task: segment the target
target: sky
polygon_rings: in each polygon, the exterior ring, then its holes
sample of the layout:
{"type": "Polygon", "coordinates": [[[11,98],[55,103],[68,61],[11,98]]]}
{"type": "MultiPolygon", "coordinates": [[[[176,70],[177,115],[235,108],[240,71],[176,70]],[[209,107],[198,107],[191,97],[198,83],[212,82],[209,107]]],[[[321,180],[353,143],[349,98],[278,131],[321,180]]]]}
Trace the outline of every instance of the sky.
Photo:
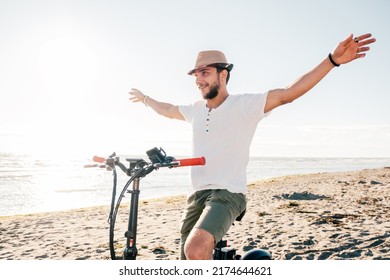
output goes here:
{"type": "Polygon", "coordinates": [[[130,103],[128,91],[132,88],[137,88],[154,99],[178,105],[191,103],[201,98],[193,78],[185,73],[193,68],[198,51],[215,49],[223,51],[234,67],[228,87],[229,94],[262,93],[274,88],[283,88],[316,66],[343,40],[351,34],[372,33],[377,40],[365,58],[336,68],[309,93],[290,104],[275,109],[270,116],[260,122],[251,147],[251,156],[306,157],[390,157],[390,87],[389,83],[390,47],[390,1],[341,0],[331,4],[326,0],[267,1],[243,0],[156,1],[52,0],[0,0],[0,152],[6,152],[66,157],[100,154],[105,155],[115,151],[119,154],[142,154],[152,147],[163,147],[169,155],[189,155],[191,147],[191,129],[189,124],[159,116],[141,103],[130,103]]]}

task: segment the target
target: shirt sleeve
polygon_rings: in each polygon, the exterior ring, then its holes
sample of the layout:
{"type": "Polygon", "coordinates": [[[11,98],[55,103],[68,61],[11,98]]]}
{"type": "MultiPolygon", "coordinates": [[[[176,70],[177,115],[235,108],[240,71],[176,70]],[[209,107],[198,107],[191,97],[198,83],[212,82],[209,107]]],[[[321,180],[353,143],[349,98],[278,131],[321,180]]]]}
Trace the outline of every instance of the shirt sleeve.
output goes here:
{"type": "Polygon", "coordinates": [[[252,121],[258,122],[265,117],[266,117],[272,112],[264,113],[265,107],[267,101],[268,91],[267,93],[257,94],[244,94],[243,96],[243,100],[242,104],[243,108],[243,111],[247,118],[252,121]]]}
{"type": "Polygon", "coordinates": [[[185,121],[192,123],[192,122],[194,115],[194,105],[192,104],[188,105],[180,105],[179,108],[180,113],[184,116],[185,121]]]}

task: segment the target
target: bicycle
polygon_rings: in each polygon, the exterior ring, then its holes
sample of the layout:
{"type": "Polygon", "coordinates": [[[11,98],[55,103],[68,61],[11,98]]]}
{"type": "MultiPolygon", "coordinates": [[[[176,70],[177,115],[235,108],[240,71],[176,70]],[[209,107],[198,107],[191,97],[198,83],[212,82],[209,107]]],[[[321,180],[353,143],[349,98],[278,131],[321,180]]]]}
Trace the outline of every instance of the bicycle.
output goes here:
{"type": "MultiPolygon", "coordinates": [[[[127,230],[124,235],[126,238],[126,245],[123,251],[123,260],[136,260],[138,254],[138,250],[136,245],[137,237],[138,203],[139,203],[140,185],[141,178],[145,177],[152,172],[164,167],[173,168],[187,166],[205,165],[207,160],[203,157],[182,159],[176,159],[167,155],[163,149],[153,148],[146,152],[150,162],[140,158],[127,158],[126,160],[129,164],[128,168],[121,162],[119,157],[114,153],[106,158],[94,156],[93,161],[102,164],[100,167],[105,167],[113,172],[113,185],[110,211],[108,220],[109,224],[109,240],[110,256],[113,261],[119,259],[115,250],[116,243],[114,239],[115,225],[116,219],[121,202],[126,192],[131,193],[127,230]],[[117,200],[116,201],[117,181],[117,176],[116,167],[118,167],[130,178],[125,184],[117,200]],[[128,189],[132,182],[132,190],[128,189]]],[[[227,240],[220,240],[216,245],[214,249],[213,256],[214,260],[254,259],[271,259],[271,254],[267,251],[259,249],[254,249],[248,252],[242,257],[236,254],[236,249],[227,246],[227,240]]],[[[243,213],[237,220],[243,217],[243,213]]]]}

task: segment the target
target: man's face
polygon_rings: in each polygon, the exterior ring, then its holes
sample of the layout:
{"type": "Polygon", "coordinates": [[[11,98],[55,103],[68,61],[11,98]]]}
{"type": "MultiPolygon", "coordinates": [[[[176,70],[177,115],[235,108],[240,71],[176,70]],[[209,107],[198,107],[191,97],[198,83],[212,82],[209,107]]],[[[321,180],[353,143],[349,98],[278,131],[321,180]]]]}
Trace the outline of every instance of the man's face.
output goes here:
{"type": "Polygon", "coordinates": [[[200,91],[204,99],[212,99],[216,97],[218,95],[220,86],[219,75],[216,68],[214,67],[206,67],[196,70],[194,74],[196,78],[196,84],[200,91]]]}

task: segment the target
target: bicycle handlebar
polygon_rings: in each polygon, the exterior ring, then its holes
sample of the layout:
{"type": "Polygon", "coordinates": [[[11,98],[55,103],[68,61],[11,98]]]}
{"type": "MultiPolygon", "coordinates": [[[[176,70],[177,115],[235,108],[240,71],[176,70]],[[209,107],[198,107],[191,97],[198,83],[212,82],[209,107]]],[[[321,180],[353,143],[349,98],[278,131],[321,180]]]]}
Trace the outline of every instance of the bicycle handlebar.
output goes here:
{"type": "Polygon", "coordinates": [[[102,157],[96,156],[94,156],[93,159],[94,162],[103,163],[107,160],[106,159],[102,157]]]}
{"type": "Polygon", "coordinates": [[[195,158],[191,158],[181,159],[176,159],[172,161],[174,162],[178,162],[178,165],[177,165],[173,167],[190,166],[205,165],[206,161],[205,157],[199,157],[195,158]]]}
{"type": "MultiPolygon", "coordinates": [[[[194,158],[176,159],[174,159],[172,161],[162,165],[161,166],[179,167],[190,166],[194,166],[205,165],[206,161],[205,157],[198,157],[194,158]]],[[[99,163],[107,163],[113,160],[112,158],[105,158],[97,156],[93,156],[93,161],[99,163]]]]}
{"type": "Polygon", "coordinates": [[[190,158],[180,159],[176,159],[172,157],[167,157],[164,150],[161,148],[159,149],[155,148],[147,151],[150,161],[152,162],[148,163],[142,159],[125,159],[130,162],[130,169],[127,169],[120,161],[118,156],[117,158],[115,152],[109,157],[107,158],[96,156],[93,157],[93,161],[95,162],[104,164],[112,168],[116,165],[120,167],[123,171],[129,175],[132,169],[138,166],[148,171],[146,174],[150,173],[153,169],[157,169],[161,167],[167,167],[172,168],[176,167],[193,166],[205,165],[207,160],[203,157],[190,158]]]}

